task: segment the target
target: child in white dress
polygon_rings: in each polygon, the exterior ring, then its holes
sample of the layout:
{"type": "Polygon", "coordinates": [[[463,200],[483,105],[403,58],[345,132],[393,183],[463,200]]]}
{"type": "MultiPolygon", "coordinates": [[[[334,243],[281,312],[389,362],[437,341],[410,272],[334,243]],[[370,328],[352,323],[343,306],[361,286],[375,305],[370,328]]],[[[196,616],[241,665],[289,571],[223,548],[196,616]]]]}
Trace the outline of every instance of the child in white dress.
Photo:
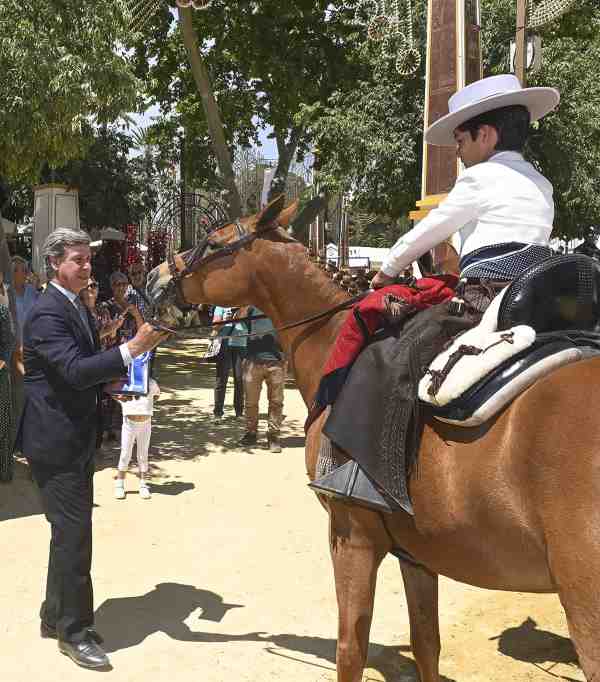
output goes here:
{"type": "Polygon", "coordinates": [[[121,402],[123,417],[121,444],[121,452],[115,484],[115,498],[120,499],[125,499],[125,477],[132,456],[134,444],[137,443],[137,458],[140,476],[139,494],[142,499],[150,499],[151,495],[148,485],[148,456],[151,433],[151,425],[154,406],[154,398],[160,395],[160,389],[155,380],[150,379],[148,395],[121,402]]]}

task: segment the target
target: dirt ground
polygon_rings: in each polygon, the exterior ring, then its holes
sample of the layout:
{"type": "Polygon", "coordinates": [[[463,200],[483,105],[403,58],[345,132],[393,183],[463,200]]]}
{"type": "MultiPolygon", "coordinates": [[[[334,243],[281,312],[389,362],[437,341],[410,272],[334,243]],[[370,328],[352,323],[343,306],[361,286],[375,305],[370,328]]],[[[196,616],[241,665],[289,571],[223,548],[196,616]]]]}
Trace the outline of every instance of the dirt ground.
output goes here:
{"type": "MultiPolygon", "coordinates": [[[[123,502],[112,497],[112,477],[118,449],[105,447],[95,480],[96,496],[93,567],[97,629],[103,634],[114,670],[104,673],[114,682],[217,682],[283,680],[287,682],[335,682],[336,603],[327,543],[327,517],[306,485],[302,425],[306,411],[298,393],[291,384],[286,391],[283,454],[270,454],[263,443],[249,451],[235,447],[244,427],[228,407],[226,421],[211,423],[213,368],[197,364],[199,341],[188,337],[159,352],[158,376],[163,392],[154,421],[151,454],[154,482],[151,501],[139,499],[135,475],[127,479],[129,493],[123,502]]],[[[442,640],[441,670],[444,682],[583,680],[568,635],[564,614],[556,597],[484,591],[443,579],[439,587],[442,640]]],[[[15,482],[0,488],[0,545],[2,552],[0,591],[0,682],[76,682],[93,676],[57,652],[55,642],[38,637],[38,611],[45,584],[49,531],[25,465],[18,462],[15,482]]],[[[417,682],[417,674],[411,658],[405,599],[397,561],[388,557],[381,567],[365,682],[417,682]]]]}

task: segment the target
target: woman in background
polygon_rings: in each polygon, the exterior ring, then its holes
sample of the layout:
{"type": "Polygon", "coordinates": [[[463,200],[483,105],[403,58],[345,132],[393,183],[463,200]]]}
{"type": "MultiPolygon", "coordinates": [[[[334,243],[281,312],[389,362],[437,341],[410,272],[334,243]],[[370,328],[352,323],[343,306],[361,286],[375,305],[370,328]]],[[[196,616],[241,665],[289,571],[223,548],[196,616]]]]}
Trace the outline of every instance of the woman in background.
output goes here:
{"type": "MultiPolygon", "coordinates": [[[[106,306],[97,304],[99,289],[98,282],[92,278],[88,281],[88,286],[81,290],[79,297],[91,314],[97,332],[100,340],[101,348],[105,350],[113,345],[117,333],[125,321],[125,315],[120,315],[112,319],[106,306]]],[[[107,415],[111,417],[114,409],[112,399],[104,394],[98,413],[99,424],[96,433],[96,451],[101,448],[104,427],[107,422],[107,415]]]]}
{"type": "Polygon", "coordinates": [[[7,294],[4,284],[4,275],[0,271],[0,481],[7,482],[11,480],[13,475],[13,460],[14,420],[11,393],[11,358],[16,341],[11,321],[7,294]]]}

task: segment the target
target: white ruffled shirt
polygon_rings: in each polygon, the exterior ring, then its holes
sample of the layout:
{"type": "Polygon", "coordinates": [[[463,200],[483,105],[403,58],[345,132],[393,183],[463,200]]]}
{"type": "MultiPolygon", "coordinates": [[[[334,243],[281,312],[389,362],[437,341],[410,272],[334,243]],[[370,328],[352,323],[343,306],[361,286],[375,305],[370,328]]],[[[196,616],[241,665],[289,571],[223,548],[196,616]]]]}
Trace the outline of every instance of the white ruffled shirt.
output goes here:
{"type": "Polygon", "coordinates": [[[141,415],[152,416],[154,409],[154,398],[160,396],[160,389],[157,383],[154,379],[149,379],[149,392],[147,396],[142,396],[134,398],[131,400],[121,402],[122,412],[124,416],[137,415],[141,415]]]}
{"type": "Polygon", "coordinates": [[[388,276],[396,276],[426,252],[458,232],[460,236],[460,257],[465,256],[475,250],[483,247],[513,242],[548,246],[553,227],[554,213],[553,188],[551,183],[517,152],[502,151],[495,154],[488,161],[477,164],[463,171],[445,200],[411,230],[397,241],[385,258],[381,269],[388,276]]]}

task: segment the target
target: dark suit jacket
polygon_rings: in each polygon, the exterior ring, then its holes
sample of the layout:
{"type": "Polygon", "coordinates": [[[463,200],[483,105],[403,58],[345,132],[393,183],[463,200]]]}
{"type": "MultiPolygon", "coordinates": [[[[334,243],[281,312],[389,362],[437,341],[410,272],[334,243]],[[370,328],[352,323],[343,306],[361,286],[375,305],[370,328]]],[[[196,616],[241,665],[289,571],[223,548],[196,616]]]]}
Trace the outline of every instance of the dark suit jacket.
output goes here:
{"type": "Polygon", "coordinates": [[[88,312],[89,325],[95,338],[91,339],[74,305],[53,285],[49,284],[32,308],[23,328],[25,378],[24,383],[25,403],[21,419],[17,446],[28,459],[46,466],[59,469],[70,466],[79,458],[88,459],[94,452],[98,400],[102,384],[125,374],[126,370],[118,347],[101,352],[94,323],[88,312]]]}

